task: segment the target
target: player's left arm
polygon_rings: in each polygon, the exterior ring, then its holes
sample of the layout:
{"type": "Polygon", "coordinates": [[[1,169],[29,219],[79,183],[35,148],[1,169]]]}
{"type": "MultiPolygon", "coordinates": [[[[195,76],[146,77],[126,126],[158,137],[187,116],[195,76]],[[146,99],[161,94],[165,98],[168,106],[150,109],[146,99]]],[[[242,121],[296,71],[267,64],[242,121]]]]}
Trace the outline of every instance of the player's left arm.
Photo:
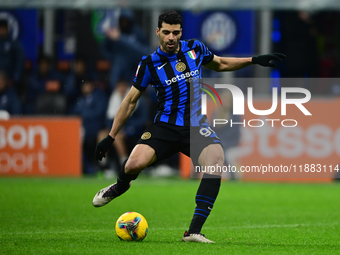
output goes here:
{"type": "Polygon", "coordinates": [[[221,56],[214,55],[213,60],[204,66],[208,68],[209,69],[219,72],[230,71],[235,71],[243,68],[248,66],[252,64],[258,64],[262,66],[269,67],[275,67],[275,63],[271,62],[272,61],[277,61],[282,62],[282,60],[286,57],[284,54],[280,53],[275,53],[271,54],[259,55],[258,56],[243,58],[219,57],[221,56]]]}

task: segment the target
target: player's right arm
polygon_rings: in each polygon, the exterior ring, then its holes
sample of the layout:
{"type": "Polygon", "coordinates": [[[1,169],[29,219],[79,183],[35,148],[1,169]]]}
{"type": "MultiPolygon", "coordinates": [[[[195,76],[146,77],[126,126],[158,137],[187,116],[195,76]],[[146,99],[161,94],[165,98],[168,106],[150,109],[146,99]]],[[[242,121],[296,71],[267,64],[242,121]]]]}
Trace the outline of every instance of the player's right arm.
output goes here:
{"type": "Polygon", "coordinates": [[[111,131],[110,131],[109,135],[97,144],[95,152],[95,159],[98,160],[102,160],[103,156],[104,158],[106,153],[111,147],[114,141],[117,134],[122,127],[126,121],[130,116],[135,108],[138,100],[141,96],[143,92],[139,90],[133,86],[132,86],[129,92],[123,100],[121,105],[118,110],[112,125],[111,131]]]}
{"type": "MultiPolygon", "coordinates": [[[[144,90],[145,90],[151,79],[150,73],[148,68],[145,62],[141,61],[137,69],[136,75],[134,80],[133,85],[127,95],[124,99],[119,109],[118,110],[112,125],[112,127],[108,136],[98,143],[95,152],[95,160],[102,160],[106,153],[111,147],[114,141],[117,134],[127,120],[130,116],[135,108],[138,100],[141,96],[144,90]]],[[[145,59],[145,57],[142,58],[145,59]]]]}
{"type": "Polygon", "coordinates": [[[143,92],[132,86],[129,92],[123,100],[121,105],[118,110],[114,120],[113,123],[111,130],[109,134],[112,138],[115,138],[117,134],[134,110],[137,104],[138,99],[140,98],[143,92]]]}
{"type": "Polygon", "coordinates": [[[143,57],[141,62],[139,63],[134,80],[133,81],[133,85],[127,95],[124,99],[117,113],[112,126],[111,130],[109,134],[112,138],[116,138],[115,137],[121,128],[132,113],[136,106],[138,100],[141,96],[150,82],[151,81],[151,77],[149,69],[145,61],[146,57],[143,57]]]}

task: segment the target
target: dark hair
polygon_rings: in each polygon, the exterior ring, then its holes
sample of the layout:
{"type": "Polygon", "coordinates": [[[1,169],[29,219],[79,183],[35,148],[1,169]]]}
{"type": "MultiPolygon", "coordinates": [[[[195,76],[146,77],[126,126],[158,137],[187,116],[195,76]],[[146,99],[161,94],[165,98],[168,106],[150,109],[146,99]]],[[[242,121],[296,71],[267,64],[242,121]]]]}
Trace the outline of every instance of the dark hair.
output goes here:
{"type": "Polygon", "coordinates": [[[162,26],[162,24],[163,22],[171,25],[177,24],[181,24],[180,25],[181,28],[182,26],[183,21],[181,15],[175,11],[173,10],[169,10],[171,11],[167,11],[161,14],[160,15],[158,21],[158,26],[159,30],[162,26]]]}

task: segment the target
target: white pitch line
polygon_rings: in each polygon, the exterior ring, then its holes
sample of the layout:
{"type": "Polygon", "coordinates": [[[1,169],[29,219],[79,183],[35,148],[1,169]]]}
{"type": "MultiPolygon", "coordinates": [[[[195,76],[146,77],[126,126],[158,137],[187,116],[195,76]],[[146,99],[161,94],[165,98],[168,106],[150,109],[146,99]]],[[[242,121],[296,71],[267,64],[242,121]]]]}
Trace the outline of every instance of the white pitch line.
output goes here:
{"type": "MultiPolygon", "coordinates": [[[[290,228],[301,227],[328,226],[332,226],[339,225],[339,223],[316,223],[312,224],[286,224],[276,225],[254,225],[242,226],[208,227],[204,227],[204,229],[245,229],[268,228],[290,228]]],[[[108,229],[86,230],[80,230],[76,229],[72,230],[63,230],[49,231],[51,230],[45,231],[30,231],[24,232],[26,231],[16,232],[6,232],[2,231],[1,230],[0,235],[30,235],[53,234],[81,233],[102,232],[110,232],[114,231],[114,227],[111,228],[113,229],[108,229]]],[[[180,228],[179,227],[175,228],[152,228],[152,230],[159,231],[159,230],[166,231],[179,231],[183,230],[187,228],[188,227],[184,226],[180,228]]]]}

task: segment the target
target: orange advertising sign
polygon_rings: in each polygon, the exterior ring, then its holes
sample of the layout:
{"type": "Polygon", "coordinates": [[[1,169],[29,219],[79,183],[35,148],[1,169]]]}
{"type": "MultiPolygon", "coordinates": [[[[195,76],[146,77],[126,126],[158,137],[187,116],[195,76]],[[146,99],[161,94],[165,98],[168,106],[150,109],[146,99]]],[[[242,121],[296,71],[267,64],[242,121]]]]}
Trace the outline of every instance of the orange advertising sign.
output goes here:
{"type": "MultiPolygon", "coordinates": [[[[276,111],[269,115],[263,116],[252,114],[246,106],[243,120],[234,125],[240,126],[241,138],[240,145],[233,151],[233,155],[237,158],[238,166],[238,171],[241,170],[241,175],[243,179],[261,178],[262,180],[279,181],[285,180],[292,181],[329,181],[333,179],[335,175],[340,174],[340,118],[337,117],[337,109],[340,109],[340,99],[313,99],[304,105],[312,115],[305,115],[294,105],[287,105],[287,115],[282,115],[279,106],[276,111]]],[[[185,177],[189,177],[193,167],[190,163],[190,159],[181,154],[180,159],[181,176],[185,177]]],[[[254,107],[259,110],[265,110],[272,108],[272,99],[260,100],[258,99],[254,101],[254,107]]],[[[212,129],[214,129],[210,118],[209,118],[212,129]]],[[[230,121],[225,125],[231,125],[230,121]]]]}
{"type": "Polygon", "coordinates": [[[81,124],[81,120],[77,118],[14,118],[4,121],[0,121],[0,176],[71,176],[81,176],[81,141],[80,136],[81,124]]]}
{"type": "MultiPolygon", "coordinates": [[[[261,166],[271,167],[275,166],[280,167],[281,165],[286,167],[285,172],[278,168],[278,172],[265,173],[253,172],[244,172],[243,178],[259,178],[263,177],[276,178],[311,178],[315,180],[320,178],[329,179],[333,178],[338,171],[340,162],[340,119],[336,117],[335,109],[340,109],[340,99],[319,99],[317,100],[312,100],[305,105],[308,110],[312,115],[307,117],[293,105],[287,106],[287,116],[280,115],[280,111],[276,111],[269,116],[257,116],[247,111],[244,117],[246,127],[242,127],[242,141],[239,150],[239,157],[243,166],[261,166]],[[260,127],[249,127],[249,120],[253,119],[262,120],[264,125],[260,127]]],[[[271,100],[258,100],[253,104],[258,109],[269,109],[272,103],[271,100]]],[[[262,125],[259,121],[252,121],[252,125],[262,125]]]]}

